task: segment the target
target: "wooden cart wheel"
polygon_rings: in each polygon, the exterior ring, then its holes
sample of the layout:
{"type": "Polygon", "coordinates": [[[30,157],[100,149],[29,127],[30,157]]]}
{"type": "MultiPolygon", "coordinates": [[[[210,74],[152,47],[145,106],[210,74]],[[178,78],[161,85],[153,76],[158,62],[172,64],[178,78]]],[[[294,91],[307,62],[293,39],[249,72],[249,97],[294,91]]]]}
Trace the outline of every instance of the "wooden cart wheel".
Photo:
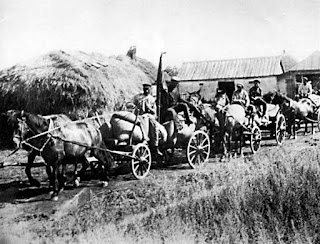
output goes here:
{"type": "Polygon", "coordinates": [[[282,145],[283,142],[285,138],[286,126],[286,122],[285,118],[283,114],[279,114],[276,119],[276,125],[275,129],[276,137],[276,141],[278,145],[282,145]]]}
{"type": "Polygon", "coordinates": [[[189,140],[187,147],[187,157],[189,165],[194,169],[195,168],[201,165],[207,161],[209,157],[210,153],[210,140],[209,135],[204,132],[199,130],[195,132],[194,132],[189,140]]]}
{"type": "Polygon", "coordinates": [[[140,143],[134,147],[134,149],[131,156],[135,157],[131,160],[132,171],[133,175],[138,179],[142,179],[146,177],[150,170],[151,166],[152,159],[151,158],[151,153],[149,148],[146,144],[140,143]]]}
{"type": "Polygon", "coordinates": [[[261,144],[261,140],[262,136],[261,137],[261,132],[260,128],[256,125],[254,125],[251,130],[250,139],[250,145],[252,153],[256,153],[259,149],[261,144]]]}

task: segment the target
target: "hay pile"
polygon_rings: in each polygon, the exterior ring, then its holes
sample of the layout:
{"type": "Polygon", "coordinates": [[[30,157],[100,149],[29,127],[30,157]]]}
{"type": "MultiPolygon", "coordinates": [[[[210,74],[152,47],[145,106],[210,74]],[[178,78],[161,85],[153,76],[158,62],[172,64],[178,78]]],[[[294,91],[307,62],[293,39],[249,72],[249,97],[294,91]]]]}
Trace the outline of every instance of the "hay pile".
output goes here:
{"type": "Polygon", "coordinates": [[[136,94],[142,91],[142,83],[154,83],[156,78],[157,70],[155,66],[146,60],[139,58],[135,61],[126,56],[116,56],[106,57],[100,54],[94,53],[56,51],[5,70],[0,71],[0,113],[12,109],[17,109],[45,115],[57,113],[74,114],[78,117],[84,117],[87,113],[93,109],[108,111],[112,111],[130,99],[136,94]]]}

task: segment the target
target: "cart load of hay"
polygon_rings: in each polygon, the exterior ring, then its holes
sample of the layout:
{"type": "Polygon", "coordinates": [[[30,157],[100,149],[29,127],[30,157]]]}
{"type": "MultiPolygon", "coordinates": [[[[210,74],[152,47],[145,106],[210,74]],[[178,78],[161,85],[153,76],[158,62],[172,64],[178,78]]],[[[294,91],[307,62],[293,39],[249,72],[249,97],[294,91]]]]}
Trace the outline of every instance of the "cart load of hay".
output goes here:
{"type": "Polygon", "coordinates": [[[4,112],[10,109],[25,110],[29,112],[45,115],[59,113],[63,113],[68,115],[73,114],[78,118],[85,117],[92,109],[104,112],[116,110],[133,97],[137,93],[142,91],[142,83],[155,83],[157,71],[156,67],[151,63],[138,57],[134,60],[125,55],[107,57],[97,53],[72,52],[56,51],[29,61],[19,64],[7,69],[0,71],[0,113],[4,112]]]}

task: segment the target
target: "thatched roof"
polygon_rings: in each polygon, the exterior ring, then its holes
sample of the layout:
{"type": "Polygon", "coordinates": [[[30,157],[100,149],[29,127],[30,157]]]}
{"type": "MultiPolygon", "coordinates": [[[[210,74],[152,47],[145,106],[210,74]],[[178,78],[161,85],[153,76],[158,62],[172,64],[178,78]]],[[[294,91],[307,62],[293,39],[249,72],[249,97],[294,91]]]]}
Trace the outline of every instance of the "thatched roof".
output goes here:
{"type": "Polygon", "coordinates": [[[124,55],[107,57],[96,53],[72,52],[56,51],[27,62],[19,64],[8,69],[0,71],[0,113],[12,109],[18,109],[41,114],[66,113],[72,112],[80,116],[93,108],[104,110],[112,111],[119,105],[131,99],[136,93],[141,92],[143,83],[154,83],[156,78],[157,70],[155,66],[146,60],[139,58],[135,61],[124,55]]]}

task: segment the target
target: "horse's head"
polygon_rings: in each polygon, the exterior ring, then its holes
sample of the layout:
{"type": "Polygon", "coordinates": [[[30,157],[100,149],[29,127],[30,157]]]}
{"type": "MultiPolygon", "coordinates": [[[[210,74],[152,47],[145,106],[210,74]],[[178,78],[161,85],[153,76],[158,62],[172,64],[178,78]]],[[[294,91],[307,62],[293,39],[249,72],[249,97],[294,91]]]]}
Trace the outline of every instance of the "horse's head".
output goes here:
{"type": "Polygon", "coordinates": [[[196,93],[189,93],[189,99],[188,99],[191,104],[196,107],[198,107],[202,105],[202,103],[200,95],[196,93]]]}
{"type": "Polygon", "coordinates": [[[41,116],[42,115],[36,115],[24,112],[25,111],[19,111],[15,113],[9,118],[10,120],[9,124],[10,123],[13,129],[13,141],[16,147],[16,148],[21,147],[21,142],[32,136],[48,130],[49,126],[49,121],[41,116]]]}
{"type": "Polygon", "coordinates": [[[280,106],[284,104],[290,104],[290,99],[286,96],[278,92],[274,92],[271,96],[271,102],[270,102],[271,104],[280,105],[280,106]]]}
{"type": "Polygon", "coordinates": [[[19,111],[11,115],[8,120],[8,123],[12,126],[13,132],[13,142],[15,146],[15,148],[20,148],[21,146],[21,142],[27,138],[29,135],[30,137],[30,130],[26,122],[24,116],[23,118],[24,113],[23,111],[19,111]]]}
{"type": "Polygon", "coordinates": [[[276,94],[276,91],[272,92],[271,91],[263,95],[263,100],[267,103],[271,104],[272,103],[274,98],[276,94]]]}

